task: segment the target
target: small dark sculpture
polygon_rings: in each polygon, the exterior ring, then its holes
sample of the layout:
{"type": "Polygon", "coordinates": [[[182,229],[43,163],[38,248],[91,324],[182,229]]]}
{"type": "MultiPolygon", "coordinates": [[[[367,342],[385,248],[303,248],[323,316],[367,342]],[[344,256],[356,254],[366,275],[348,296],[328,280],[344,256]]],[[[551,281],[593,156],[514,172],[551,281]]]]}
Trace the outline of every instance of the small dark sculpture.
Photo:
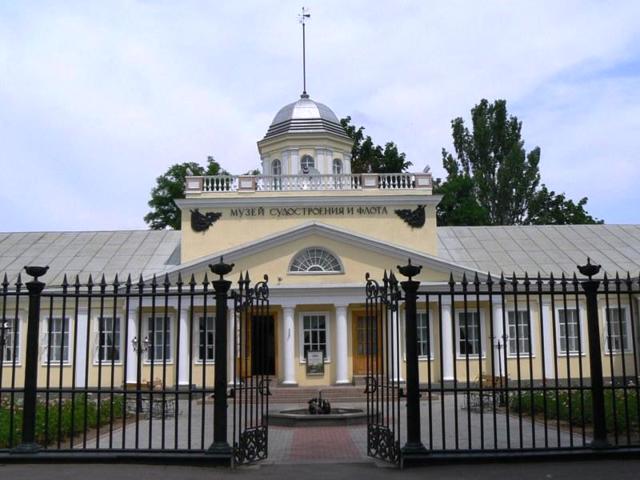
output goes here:
{"type": "Polygon", "coordinates": [[[321,392],[319,390],[317,398],[313,398],[307,402],[309,406],[308,409],[310,414],[315,415],[325,415],[331,413],[331,406],[329,401],[322,399],[321,392]]]}
{"type": "Polygon", "coordinates": [[[194,231],[199,232],[203,232],[207,230],[211,226],[222,216],[222,212],[208,212],[204,214],[199,211],[199,209],[194,209],[196,210],[191,210],[191,226],[194,231]]]}
{"type": "Polygon", "coordinates": [[[419,205],[415,210],[405,209],[396,209],[395,213],[402,219],[412,228],[420,228],[424,226],[426,218],[424,205],[419,205]]]}

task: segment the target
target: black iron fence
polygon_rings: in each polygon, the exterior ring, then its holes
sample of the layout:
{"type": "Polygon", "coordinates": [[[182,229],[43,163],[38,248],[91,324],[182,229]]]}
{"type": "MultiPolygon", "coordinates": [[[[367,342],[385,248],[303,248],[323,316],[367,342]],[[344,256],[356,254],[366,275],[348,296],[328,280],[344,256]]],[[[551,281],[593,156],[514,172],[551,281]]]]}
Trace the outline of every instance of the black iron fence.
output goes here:
{"type": "MultiPolygon", "coordinates": [[[[0,451],[20,456],[82,454],[101,456],[108,454],[185,458],[199,455],[206,460],[230,462],[239,442],[229,443],[228,432],[233,428],[234,439],[245,429],[245,422],[234,423],[227,413],[228,397],[253,381],[251,372],[237,372],[238,347],[243,353],[248,347],[238,335],[256,308],[268,305],[268,290],[265,280],[252,288],[248,276],[241,277],[236,290],[225,277],[233,268],[221,262],[210,266],[215,279],[192,277],[185,282],[179,275],[171,282],[169,277],[106,282],[104,277],[96,283],[90,276],[84,284],[77,277],[57,287],[47,287],[40,279],[48,268],[27,267],[26,272],[31,278],[25,283],[20,276],[10,285],[5,275],[0,291],[0,451]],[[226,347],[237,344],[236,350],[226,347]]],[[[242,395],[234,395],[234,409],[241,409],[242,395]]]]}
{"type": "Polygon", "coordinates": [[[541,453],[602,451],[636,449],[640,446],[640,330],[638,311],[640,281],[639,277],[598,275],[600,268],[589,263],[580,269],[581,277],[477,276],[454,281],[453,276],[446,287],[424,286],[412,279],[421,269],[410,264],[399,269],[408,279],[398,282],[393,274],[384,276],[380,283],[367,279],[367,309],[381,324],[376,327],[370,322],[371,352],[378,343],[386,349],[378,361],[374,354],[369,373],[371,384],[388,387],[370,398],[369,454],[389,461],[436,459],[445,456],[536,455],[541,453]],[[393,345],[395,330],[401,330],[406,346],[404,357],[393,345]],[[394,386],[407,408],[399,422],[395,409],[394,386]],[[387,453],[390,438],[401,452],[397,459],[387,453]],[[386,438],[379,437],[380,425],[385,426],[386,438]],[[385,340],[372,340],[380,330],[385,340]],[[401,365],[399,379],[392,365],[401,365]]]}

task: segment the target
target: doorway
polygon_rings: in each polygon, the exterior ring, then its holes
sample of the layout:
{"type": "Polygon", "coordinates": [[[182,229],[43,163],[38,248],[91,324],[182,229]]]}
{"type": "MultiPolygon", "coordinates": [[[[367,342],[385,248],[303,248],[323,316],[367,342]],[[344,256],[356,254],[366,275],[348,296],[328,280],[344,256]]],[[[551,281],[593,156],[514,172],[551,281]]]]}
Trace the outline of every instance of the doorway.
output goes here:
{"type": "Polygon", "coordinates": [[[353,375],[367,375],[367,357],[373,358],[375,356],[380,356],[380,343],[381,339],[379,333],[379,321],[373,321],[364,314],[355,314],[352,324],[353,326],[353,375]],[[369,332],[370,337],[367,339],[367,321],[369,324],[369,332]],[[369,342],[370,348],[366,347],[369,342]]]}
{"type": "Polygon", "coordinates": [[[251,370],[253,375],[275,375],[275,322],[273,316],[270,315],[266,316],[253,316],[251,322],[251,370]]]}

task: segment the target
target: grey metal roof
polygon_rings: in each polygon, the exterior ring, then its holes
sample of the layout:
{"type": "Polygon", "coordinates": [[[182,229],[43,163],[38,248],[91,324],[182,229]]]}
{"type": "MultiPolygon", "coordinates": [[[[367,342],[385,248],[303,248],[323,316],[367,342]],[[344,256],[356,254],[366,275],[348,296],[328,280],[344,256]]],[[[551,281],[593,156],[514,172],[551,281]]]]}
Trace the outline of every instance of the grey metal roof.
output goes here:
{"type": "Polygon", "coordinates": [[[576,265],[586,263],[587,257],[591,258],[593,263],[601,264],[604,271],[610,274],[631,272],[635,276],[640,270],[640,225],[567,225],[557,226],[542,226],[449,227],[438,227],[438,256],[467,267],[493,273],[500,273],[521,275],[527,272],[534,275],[538,272],[544,275],[576,272],[576,265]]]}
{"type": "MultiPolygon", "coordinates": [[[[538,271],[543,275],[575,272],[577,264],[584,264],[587,257],[602,265],[604,270],[611,274],[627,272],[637,275],[640,270],[640,225],[582,225],[578,226],[508,226],[486,227],[438,227],[438,258],[467,268],[499,274],[499,272],[536,275],[538,271]]],[[[180,231],[135,230],[131,231],[60,232],[0,233],[0,277],[6,273],[12,283],[25,265],[50,265],[50,270],[43,279],[48,285],[61,285],[64,273],[72,280],[78,274],[84,283],[90,273],[97,281],[104,273],[108,281],[112,281],[116,273],[124,280],[129,273],[134,277],[161,274],[180,265],[180,231]]]]}
{"type": "Polygon", "coordinates": [[[286,133],[308,133],[327,132],[343,136],[347,136],[338,119],[334,112],[327,106],[302,95],[300,99],[281,108],[274,118],[265,136],[267,138],[286,133]]]}
{"type": "Polygon", "coordinates": [[[180,262],[180,231],[161,231],[139,230],[135,231],[56,232],[0,233],[0,276],[6,273],[10,282],[14,282],[18,274],[23,272],[24,265],[47,265],[51,268],[43,279],[48,285],[61,285],[65,273],[70,281],[74,280],[75,275],[80,275],[80,280],[85,283],[90,273],[97,281],[104,274],[108,281],[112,281],[116,273],[123,281],[129,273],[135,278],[141,274],[145,276],[155,273],[160,273],[180,262]]]}

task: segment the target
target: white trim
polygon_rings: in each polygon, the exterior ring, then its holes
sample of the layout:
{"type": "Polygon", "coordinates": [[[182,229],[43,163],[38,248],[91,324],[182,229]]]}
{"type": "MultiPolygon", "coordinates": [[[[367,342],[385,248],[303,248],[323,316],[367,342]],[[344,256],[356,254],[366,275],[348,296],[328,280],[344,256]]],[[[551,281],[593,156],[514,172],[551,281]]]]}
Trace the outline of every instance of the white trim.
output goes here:
{"type": "Polygon", "coordinates": [[[149,350],[139,353],[145,356],[141,362],[146,365],[162,365],[164,364],[169,365],[174,363],[175,353],[175,342],[174,338],[175,334],[175,315],[172,313],[157,313],[153,315],[147,312],[142,314],[142,320],[144,323],[142,326],[142,335],[150,339],[150,348],[154,348],[150,336],[152,333],[149,329],[149,318],[168,318],[169,336],[169,345],[170,355],[168,359],[149,360],[149,350]]]}
{"type": "MultiPolygon", "coordinates": [[[[485,319],[484,308],[475,308],[460,309],[455,309],[455,329],[454,334],[456,349],[456,360],[476,359],[480,358],[482,359],[486,358],[486,338],[487,328],[485,324],[485,319]],[[459,323],[460,314],[479,314],[479,331],[478,333],[480,337],[480,354],[464,354],[460,353],[460,321],[459,323]]],[[[454,310],[452,307],[452,313],[454,310]]]]}
{"type": "Polygon", "coordinates": [[[329,311],[303,311],[298,313],[299,335],[299,364],[306,364],[306,360],[304,356],[304,315],[312,316],[313,315],[325,317],[325,337],[326,349],[324,363],[331,363],[331,328],[330,324],[331,316],[329,311]]]}
{"type": "Polygon", "coordinates": [[[586,310],[580,302],[576,307],[575,299],[572,301],[567,301],[566,308],[564,302],[556,303],[555,308],[555,326],[557,346],[557,357],[560,358],[586,356],[586,350],[588,347],[588,340],[586,336],[586,310]],[[580,336],[579,341],[579,349],[575,351],[563,352],[561,350],[561,335],[560,328],[561,324],[560,315],[560,311],[566,310],[576,310],[578,317],[578,327],[580,336]]]}
{"type": "MultiPolygon", "coordinates": [[[[529,343],[531,347],[531,352],[510,352],[510,347],[509,347],[511,338],[509,335],[510,326],[509,321],[509,313],[516,313],[516,307],[511,305],[506,305],[505,320],[507,331],[505,332],[506,338],[505,343],[506,343],[505,347],[507,350],[507,358],[517,359],[518,358],[523,359],[536,358],[536,344],[537,336],[535,332],[536,328],[536,324],[533,318],[533,310],[524,308],[517,310],[517,314],[527,313],[529,321],[528,323],[529,329],[529,343]]],[[[516,317],[516,333],[518,321],[516,317]]]]}
{"type": "MultiPolygon", "coordinates": [[[[21,366],[21,358],[23,349],[21,344],[22,340],[23,332],[21,313],[19,311],[18,314],[10,317],[5,316],[4,321],[10,323],[13,319],[13,324],[17,326],[17,330],[13,333],[12,344],[12,355],[15,359],[15,364],[13,359],[9,360],[5,360],[5,345],[0,345],[0,368],[8,366],[11,367],[15,366],[17,367],[21,366]],[[17,347],[17,357],[16,354],[16,345],[17,347]]],[[[25,322],[24,321],[26,327],[26,320],[25,322]]]]}
{"type": "MultiPolygon", "coordinates": [[[[123,334],[124,334],[122,317],[117,314],[115,318],[119,319],[120,326],[119,331],[120,343],[118,353],[119,351],[119,360],[115,360],[112,364],[112,360],[104,360],[100,361],[99,357],[100,351],[100,315],[96,315],[93,329],[94,341],[91,345],[93,352],[93,366],[97,366],[108,367],[112,365],[116,366],[120,366],[123,364],[124,350],[123,334]]],[[[109,316],[103,314],[102,318],[112,318],[112,312],[109,312],[109,316]]]]}
{"type": "MultiPolygon", "coordinates": [[[[73,323],[70,316],[63,316],[61,311],[58,315],[54,312],[51,316],[47,314],[41,321],[40,336],[40,348],[41,354],[40,363],[45,366],[48,364],[54,367],[63,366],[63,367],[72,365],[72,354],[73,347],[72,343],[73,335],[73,323]],[[49,319],[60,319],[62,318],[66,319],[68,324],[67,335],[67,343],[65,344],[67,348],[67,359],[55,360],[53,359],[49,360],[48,348],[50,348],[49,341],[49,319]]],[[[84,353],[85,343],[82,346],[78,345],[78,350],[84,353]]],[[[61,343],[60,348],[62,357],[63,352],[61,343]]]]}
{"type": "Polygon", "coordinates": [[[628,355],[633,353],[634,349],[634,339],[632,338],[631,331],[630,308],[629,303],[617,302],[609,302],[608,308],[605,301],[601,305],[602,330],[601,336],[603,355],[628,355]],[[624,347],[620,350],[616,349],[610,350],[607,343],[608,331],[607,325],[608,315],[607,310],[613,310],[615,309],[620,309],[624,311],[625,331],[628,346],[625,350],[624,347]]]}
{"type": "MultiPolygon", "coordinates": [[[[193,361],[194,365],[211,365],[215,364],[215,336],[217,335],[216,326],[216,319],[215,312],[208,314],[205,312],[196,312],[193,316],[193,320],[197,322],[197,327],[194,329],[196,334],[192,340],[192,347],[195,353],[193,361]],[[200,359],[200,319],[202,318],[212,318],[213,322],[214,342],[213,347],[214,359],[200,359]]],[[[205,342],[205,358],[207,348],[205,342]]],[[[208,329],[205,331],[209,332],[212,330],[208,329]]],[[[188,357],[187,362],[188,364],[188,357]]]]}

